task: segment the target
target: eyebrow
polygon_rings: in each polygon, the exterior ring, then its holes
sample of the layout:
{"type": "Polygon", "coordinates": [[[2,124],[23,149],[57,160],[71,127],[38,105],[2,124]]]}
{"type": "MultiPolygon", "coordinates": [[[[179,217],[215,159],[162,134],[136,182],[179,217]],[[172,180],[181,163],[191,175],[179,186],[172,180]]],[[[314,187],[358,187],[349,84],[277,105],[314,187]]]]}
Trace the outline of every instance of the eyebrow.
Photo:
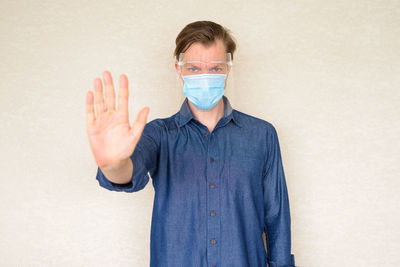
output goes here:
{"type": "Polygon", "coordinates": [[[190,66],[188,67],[192,66],[197,67],[201,67],[201,64],[197,63],[196,65],[196,62],[187,62],[186,66],[190,66]]]}

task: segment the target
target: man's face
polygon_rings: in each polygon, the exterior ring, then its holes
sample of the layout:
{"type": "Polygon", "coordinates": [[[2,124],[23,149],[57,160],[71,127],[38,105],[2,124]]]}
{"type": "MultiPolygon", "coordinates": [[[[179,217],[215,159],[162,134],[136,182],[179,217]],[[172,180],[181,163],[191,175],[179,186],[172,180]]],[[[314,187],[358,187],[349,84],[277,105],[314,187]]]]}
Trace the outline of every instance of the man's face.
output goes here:
{"type": "MultiPolygon", "coordinates": [[[[224,44],[221,40],[217,39],[215,43],[214,43],[208,47],[206,47],[200,43],[194,43],[186,50],[185,54],[184,61],[201,61],[205,62],[216,61],[226,61],[226,52],[224,44]]],[[[182,74],[180,71],[177,61],[175,67],[181,80],[183,81],[182,74]]]]}

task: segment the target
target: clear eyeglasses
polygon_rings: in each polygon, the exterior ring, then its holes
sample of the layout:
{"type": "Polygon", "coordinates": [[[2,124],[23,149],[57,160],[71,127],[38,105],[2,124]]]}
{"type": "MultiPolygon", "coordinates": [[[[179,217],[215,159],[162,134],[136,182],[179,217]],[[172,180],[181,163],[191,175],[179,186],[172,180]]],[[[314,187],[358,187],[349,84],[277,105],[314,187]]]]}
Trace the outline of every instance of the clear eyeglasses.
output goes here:
{"type": "Polygon", "coordinates": [[[183,60],[186,53],[181,53],[179,57],[178,65],[183,76],[184,75],[211,74],[228,74],[232,66],[231,53],[226,53],[226,60],[216,61],[210,61],[206,62],[198,60],[183,60]]]}

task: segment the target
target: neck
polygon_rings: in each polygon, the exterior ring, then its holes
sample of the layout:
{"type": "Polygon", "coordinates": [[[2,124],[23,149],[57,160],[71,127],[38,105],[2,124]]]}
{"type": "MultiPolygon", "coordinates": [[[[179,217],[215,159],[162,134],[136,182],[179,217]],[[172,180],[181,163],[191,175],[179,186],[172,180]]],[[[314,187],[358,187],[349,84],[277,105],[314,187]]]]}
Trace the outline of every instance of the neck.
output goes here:
{"type": "Polygon", "coordinates": [[[189,101],[188,102],[189,107],[195,118],[209,129],[210,132],[212,132],[218,122],[224,115],[224,105],[223,96],[220,100],[212,109],[208,110],[203,110],[199,109],[193,104],[189,101]]]}

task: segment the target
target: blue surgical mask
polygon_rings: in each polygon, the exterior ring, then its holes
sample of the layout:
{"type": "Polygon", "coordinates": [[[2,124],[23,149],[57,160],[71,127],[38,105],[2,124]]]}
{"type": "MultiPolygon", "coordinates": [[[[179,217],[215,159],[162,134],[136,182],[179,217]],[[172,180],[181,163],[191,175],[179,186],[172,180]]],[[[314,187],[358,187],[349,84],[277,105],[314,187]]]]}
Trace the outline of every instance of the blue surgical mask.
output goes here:
{"type": "Polygon", "coordinates": [[[214,107],[219,101],[225,93],[224,87],[225,87],[226,74],[200,74],[196,75],[188,75],[182,76],[184,81],[184,85],[183,92],[192,103],[198,108],[202,110],[208,110],[214,107]]]}

